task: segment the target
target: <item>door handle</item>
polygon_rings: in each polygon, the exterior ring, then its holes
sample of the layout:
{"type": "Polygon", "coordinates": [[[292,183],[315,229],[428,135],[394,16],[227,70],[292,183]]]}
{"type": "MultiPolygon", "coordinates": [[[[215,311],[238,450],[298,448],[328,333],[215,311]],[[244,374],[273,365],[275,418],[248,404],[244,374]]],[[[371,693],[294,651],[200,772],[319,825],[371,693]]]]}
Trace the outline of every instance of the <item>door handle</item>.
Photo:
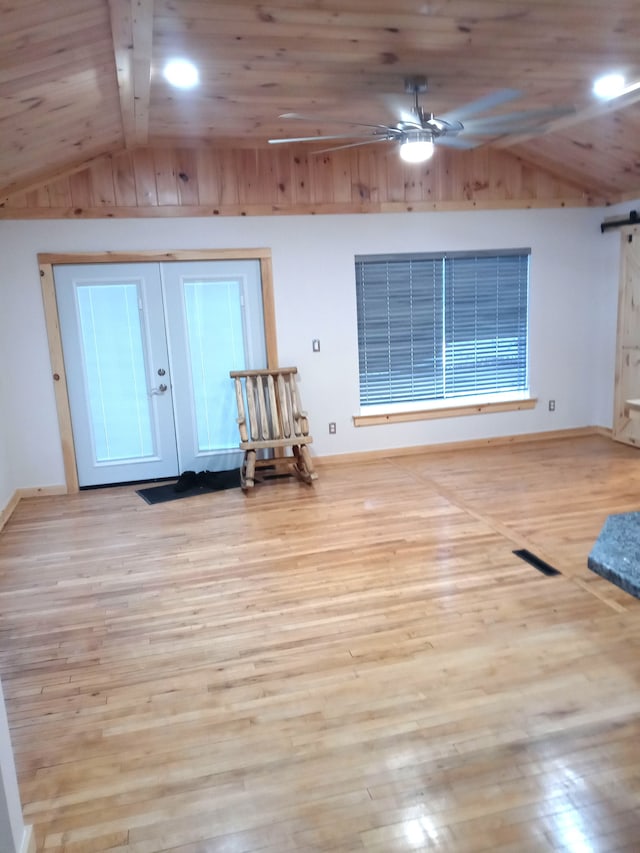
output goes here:
{"type": "Polygon", "coordinates": [[[150,391],[150,395],[160,395],[167,391],[168,387],[166,384],[162,383],[156,388],[152,388],[150,391]]]}

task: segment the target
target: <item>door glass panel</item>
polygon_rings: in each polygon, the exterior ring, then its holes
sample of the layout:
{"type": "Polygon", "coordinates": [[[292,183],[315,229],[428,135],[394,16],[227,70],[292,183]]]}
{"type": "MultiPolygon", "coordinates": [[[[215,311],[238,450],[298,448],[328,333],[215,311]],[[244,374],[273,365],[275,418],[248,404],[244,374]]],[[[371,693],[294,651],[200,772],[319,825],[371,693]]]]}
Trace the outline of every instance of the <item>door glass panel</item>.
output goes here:
{"type": "Polygon", "coordinates": [[[244,341],[241,282],[236,279],[223,280],[219,279],[199,280],[183,279],[187,335],[198,453],[203,453],[226,449],[237,444],[237,426],[234,419],[228,416],[236,407],[234,385],[229,379],[229,371],[245,368],[245,345],[244,341]]]}
{"type": "Polygon", "coordinates": [[[94,285],[81,285],[77,288],[78,312],[81,338],[85,359],[85,385],[96,464],[154,456],[155,452],[147,386],[140,312],[140,296],[136,282],[125,282],[94,285]]]}

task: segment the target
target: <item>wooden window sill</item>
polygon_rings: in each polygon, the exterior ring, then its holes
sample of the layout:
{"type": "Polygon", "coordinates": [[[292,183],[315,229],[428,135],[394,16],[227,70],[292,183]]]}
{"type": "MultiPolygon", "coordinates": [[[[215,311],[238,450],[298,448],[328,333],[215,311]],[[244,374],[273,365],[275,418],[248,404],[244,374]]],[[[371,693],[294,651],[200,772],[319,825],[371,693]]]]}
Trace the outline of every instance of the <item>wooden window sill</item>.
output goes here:
{"type": "Polygon", "coordinates": [[[537,404],[537,397],[507,401],[479,403],[471,404],[445,405],[434,408],[421,409],[369,414],[353,415],[353,423],[355,427],[371,426],[394,423],[482,414],[533,409],[537,404]]]}

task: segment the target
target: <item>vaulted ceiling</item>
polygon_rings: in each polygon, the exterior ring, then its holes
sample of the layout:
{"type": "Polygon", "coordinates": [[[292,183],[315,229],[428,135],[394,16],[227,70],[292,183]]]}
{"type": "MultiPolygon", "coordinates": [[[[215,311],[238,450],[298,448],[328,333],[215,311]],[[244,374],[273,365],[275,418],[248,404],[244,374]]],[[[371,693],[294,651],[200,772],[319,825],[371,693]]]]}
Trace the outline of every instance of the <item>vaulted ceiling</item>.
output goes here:
{"type": "Polygon", "coordinates": [[[277,0],[261,3],[244,0],[0,0],[0,195],[36,186],[104,153],[155,145],[251,147],[266,145],[268,138],[346,133],[338,119],[374,124],[397,122],[399,105],[411,105],[403,90],[404,76],[426,74],[429,90],[420,98],[426,111],[441,115],[508,87],[519,90],[519,97],[497,111],[562,108],[573,112],[548,121],[533,135],[497,136],[487,142],[611,200],[640,196],[640,87],[613,101],[599,102],[591,92],[594,79],[605,72],[620,71],[630,83],[640,80],[640,3],[636,0],[395,0],[277,0]],[[161,73],[166,60],[176,57],[190,58],[200,70],[200,85],[188,91],[171,88],[161,73]],[[288,112],[310,114],[314,120],[286,120],[279,117],[288,112]]]}

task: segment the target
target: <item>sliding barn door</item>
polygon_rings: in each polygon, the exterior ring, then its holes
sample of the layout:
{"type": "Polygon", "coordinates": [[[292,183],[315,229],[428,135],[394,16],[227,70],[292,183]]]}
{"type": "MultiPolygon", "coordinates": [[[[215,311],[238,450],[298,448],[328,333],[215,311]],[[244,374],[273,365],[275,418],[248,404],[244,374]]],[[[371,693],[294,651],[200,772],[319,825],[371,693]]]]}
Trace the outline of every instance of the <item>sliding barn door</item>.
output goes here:
{"type": "Polygon", "coordinates": [[[622,234],[622,246],[621,275],[619,293],[615,388],[613,436],[616,440],[629,444],[640,446],[640,228],[633,228],[622,234]]]}

